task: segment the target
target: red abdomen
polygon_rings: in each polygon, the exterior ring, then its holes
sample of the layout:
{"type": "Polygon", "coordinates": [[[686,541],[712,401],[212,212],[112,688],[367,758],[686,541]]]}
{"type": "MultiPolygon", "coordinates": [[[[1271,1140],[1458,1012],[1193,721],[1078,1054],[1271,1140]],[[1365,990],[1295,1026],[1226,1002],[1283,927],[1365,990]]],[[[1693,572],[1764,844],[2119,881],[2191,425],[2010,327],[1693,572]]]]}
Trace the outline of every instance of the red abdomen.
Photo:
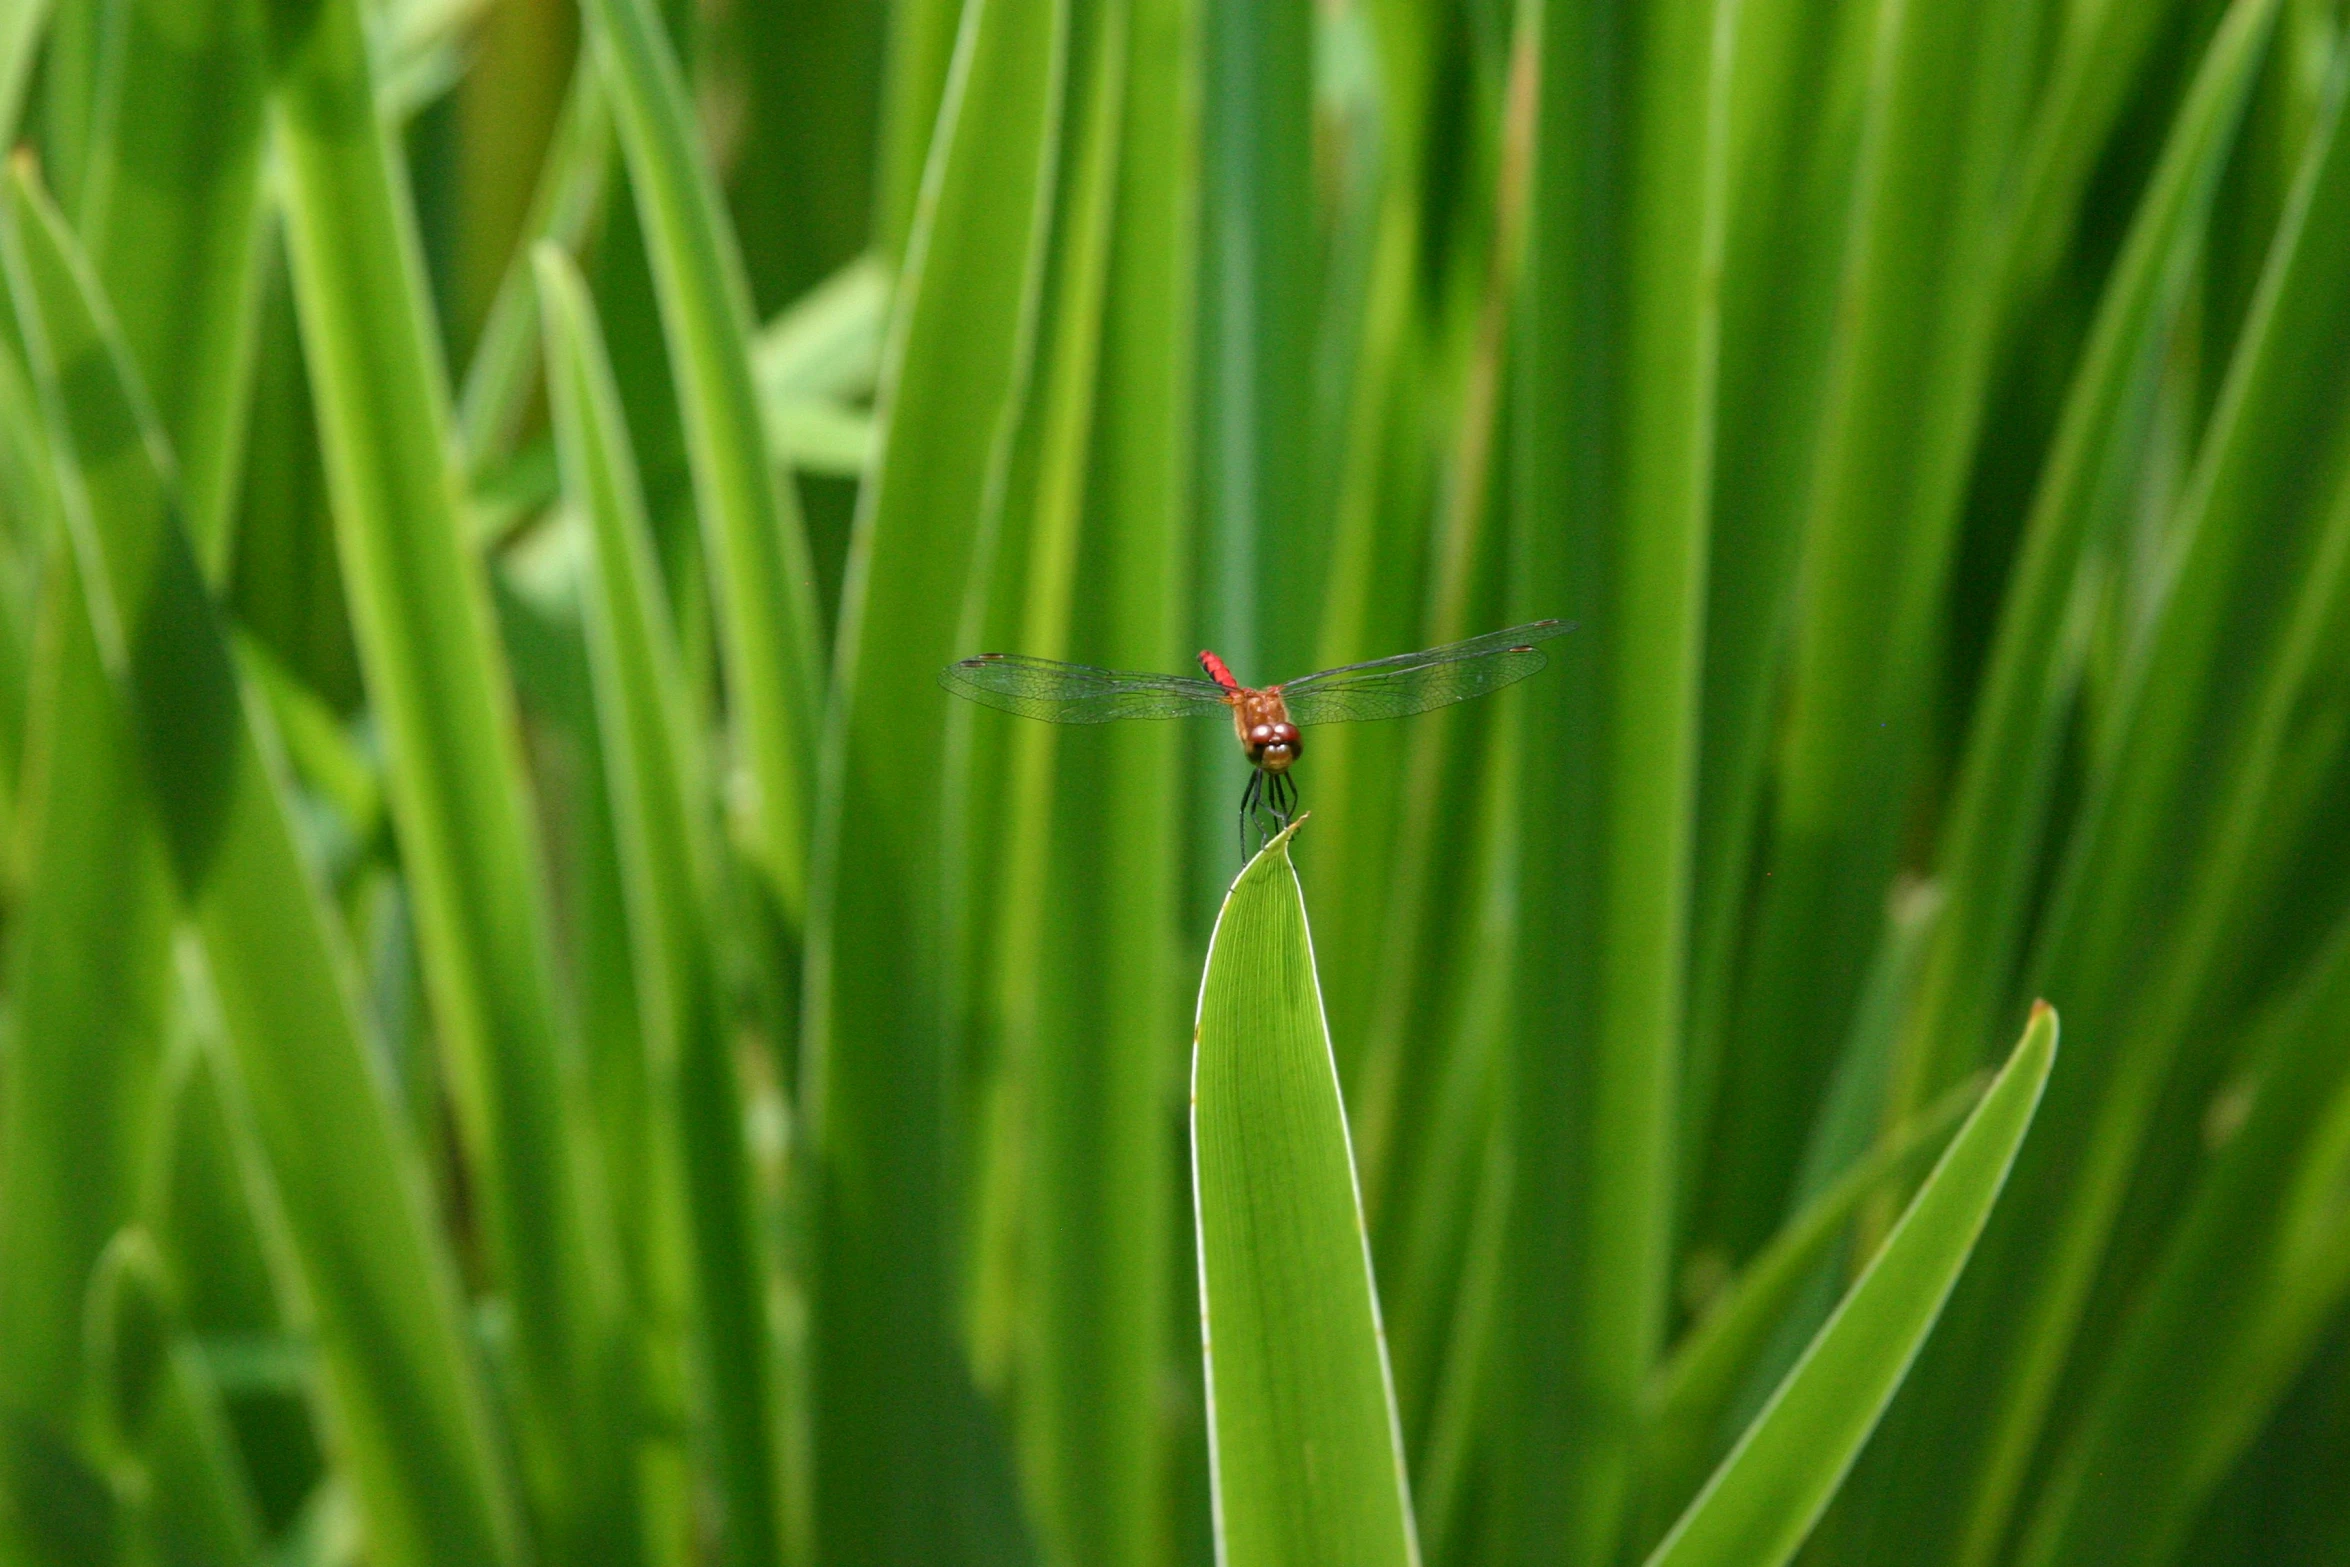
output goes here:
{"type": "Polygon", "coordinates": [[[1199,661],[1208,674],[1216,683],[1227,691],[1236,692],[1242,689],[1239,683],[1221,659],[1211,651],[1203,650],[1198,655],[1199,661]]]}

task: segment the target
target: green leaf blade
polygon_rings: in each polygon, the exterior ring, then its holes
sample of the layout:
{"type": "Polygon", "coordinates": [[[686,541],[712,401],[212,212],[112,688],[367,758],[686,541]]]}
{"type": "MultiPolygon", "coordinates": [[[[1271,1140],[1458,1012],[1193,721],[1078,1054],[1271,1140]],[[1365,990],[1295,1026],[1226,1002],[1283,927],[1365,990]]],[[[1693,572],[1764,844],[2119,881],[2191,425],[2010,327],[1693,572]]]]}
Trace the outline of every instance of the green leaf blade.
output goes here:
{"type": "Polygon", "coordinates": [[[642,495],[599,325],[583,282],[558,249],[542,244],[538,255],[539,305],[550,360],[548,379],[567,493],[591,535],[585,617],[638,988],[646,1004],[659,1156],[657,1191],[686,1208],[702,1400],[717,1460],[729,1561],[751,1567],[781,1561],[780,1472],[763,1300],[766,1284],[754,1237],[739,1091],[734,1079],[710,945],[709,847],[696,808],[706,802],[700,759],[691,748],[692,720],[642,495]]]}
{"type": "Polygon", "coordinates": [[[179,466],[191,537],[210,580],[219,581],[229,556],[229,505],[239,476],[258,315],[263,203],[263,28],[257,0],[137,0],[127,6],[123,106],[102,128],[93,152],[92,201],[79,226],[179,466]]]}
{"type": "Polygon", "coordinates": [[[1324,1016],[1301,888],[1288,854],[1293,826],[1254,859],[1231,888],[1212,940],[1199,1003],[1193,1075],[1194,1192],[1220,1560],[1227,1567],[1277,1567],[1291,1562],[1412,1564],[1418,1561],[1394,1401],[1342,1102],[1324,1016]]]}
{"type": "Polygon", "coordinates": [[[261,698],[237,683],[226,639],[176,516],[158,433],[144,421],[123,356],[105,336],[94,284],[62,221],[19,166],[0,228],[11,289],[30,325],[58,452],[59,493],[89,572],[75,614],[134,721],[181,906],[204,952],[199,1002],[216,1013],[234,1083],[235,1121],[267,1174],[302,1317],[317,1351],[319,1407],[369,1535],[370,1557],[402,1567],[463,1560],[498,1567],[521,1560],[521,1532],[475,1373],[453,1266],[431,1230],[424,1177],[357,1014],[349,961],[301,853],[261,698]]]}
{"type": "Polygon", "coordinates": [[[1777,1567],[1792,1558],[1854,1461],[1937,1319],[1996,1201],[2033,1118],[2055,1057],[2058,1029],[2055,1011],[2041,1004],[2008,1063],[1959,1132],[1877,1256],[1700,1495],[1648,1559],[1648,1567],[1777,1567]]]}
{"type": "Polygon", "coordinates": [[[613,117],[638,196],[693,474],[738,741],[755,793],[756,850],[786,919],[796,929],[805,915],[807,842],[823,674],[814,566],[794,495],[770,458],[751,357],[754,331],[749,288],[717,181],[700,153],[695,111],[665,29],[650,0],[592,0],[587,6],[613,117]]]}
{"type": "Polygon", "coordinates": [[[2213,202],[2276,12],[2274,0],[2238,0],[2217,32],[2177,118],[2105,293],[2036,495],[1971,732],[1941,856],[1948,915],[1937,924],[1903,1056],[1914,1079],[1896,1086],[1904,1100],[1932,1094],[1973,1067],[2007,1013],[2011,976],[2028,933],[2026,916],[2083,654],[2081,562],[2128,520],[2128,496],[2117,492],[2111,475],[2126,456],[2141,462],[2151,437],[2151,384],[2162,369],[2159,351],[2187,300],[2213,202]]]}
{"type": "Polygon", "coordinates": [[[25,774],[25,888],[11,922],[7,979],[11,1012],[5,1105],[0,1110],[0,1415],[9,1429],[0,1467],[0,1515],[14,1512],[17,1533],[61,1556],[67,1516],[53,1511],[43,1471],[29,1463],[36,1430],[43,1444],[70,1440],[84,1388],[83,1290],[109,1234],[135,1216],[141,1163],[153,1131],[170,991],[171,896],[167,862],[144,790],[134,718],[107,676],[81,598],[80,572],[62,550],[51,564],[32,671],[31,740],[25,774]]]}
{"type": "Polygon", "coordinates": [[[369,698],[390,759],[387,791],[416,922],[419,960],[482,1205],[489,1255],[511,1313],[517,1444],[527,1489],[551,1552],[578,1561],[633,1561],[641,1533],[614,1346],[617,1271],[606,1216],[592,1199],[596,1144],[565,1060],[567,1040],[554,985],[551,937],[509,671],[460,497],[450,392],[428,294],[411,191],[375,101],[362,13],[356,0],[273,9],[272,123],[280,162],[287,248],[345,586],[369,698]]]}
{"type": "Polygon", "coordinates": [[[1061,0],[985,0],[966,8],[932,158],[892,306],[880,373],[877,452],[850,536],[811,869],[800,1101],[808,1117],[811,1502],[818,1557],[842,1565],[964,1559],[999,1530],[1009,1488],[953,1328],[959,1186],[951,1137],[960,1067],[944,781],[961,755],[935,673],[960,653],[957,610],[988,576],[996,542],[990,518],[1030,366],[1069,26],[1061,0]]]}

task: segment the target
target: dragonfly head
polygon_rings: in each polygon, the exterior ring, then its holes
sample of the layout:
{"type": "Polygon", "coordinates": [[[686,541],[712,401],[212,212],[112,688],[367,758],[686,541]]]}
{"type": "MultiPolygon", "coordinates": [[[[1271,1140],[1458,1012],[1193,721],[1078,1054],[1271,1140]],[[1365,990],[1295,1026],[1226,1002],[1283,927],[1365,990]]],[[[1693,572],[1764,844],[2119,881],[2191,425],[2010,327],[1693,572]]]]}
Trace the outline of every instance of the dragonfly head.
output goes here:
{"type": "Polygon", "coordinates": [[[1286,721],[1254,724],[1246,734],[1246,748],[1252,762],[1269,772],[1282,773],[1302,754],[1302,736],[1294,725],[1286,721]]]}

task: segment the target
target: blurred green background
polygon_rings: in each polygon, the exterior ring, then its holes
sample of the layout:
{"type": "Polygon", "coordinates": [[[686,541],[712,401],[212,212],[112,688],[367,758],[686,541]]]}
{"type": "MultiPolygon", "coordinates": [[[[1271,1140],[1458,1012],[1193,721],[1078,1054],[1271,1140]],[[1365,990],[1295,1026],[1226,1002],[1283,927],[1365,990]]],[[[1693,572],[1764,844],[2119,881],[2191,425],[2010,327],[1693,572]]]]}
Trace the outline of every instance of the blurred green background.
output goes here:
{"type": "Polygon", "coordinates": [[[2350,40],[2332,0],[0,0],[0,124],[14,145],[0,264],[0,1562],[1201,1565],[1214,1559],[1186,1110],[1190,1020],[1245,773],[1219,724],[1054,729],[949,701],[935,671],[983,648],[1182,673],[1204,646],[1259,683],[1554,615],[1579,622],[1534,681],[1472,706],[1309,736],[1297,857],[1359,1179],[1421,1549],[1430,1564],[1636,1563],[1664,1534],[1869,1258],[2035,996],[2062,1009],[2065,1045],[2012,1178],[1937,1327],[1800,1559],[1929,1566],[2350,1563],[2350,40]]]}

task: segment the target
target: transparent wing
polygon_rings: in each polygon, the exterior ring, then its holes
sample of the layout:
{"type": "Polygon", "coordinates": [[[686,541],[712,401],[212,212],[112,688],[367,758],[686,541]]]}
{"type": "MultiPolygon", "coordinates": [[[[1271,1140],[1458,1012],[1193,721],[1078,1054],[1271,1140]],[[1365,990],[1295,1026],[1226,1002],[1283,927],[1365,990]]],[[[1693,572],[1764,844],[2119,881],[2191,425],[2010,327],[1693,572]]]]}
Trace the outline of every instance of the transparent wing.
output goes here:
{"type": "Polygon", "coordinates": [[[1226,711],[1223,689],[1198,677],[1121,672],[1014,654],[987,654],[957,662],[940,671],[939,682],[946,689],[974,702],[1021,716],[1068,724],[1095,724],[1121,719],[1162,719],[1226,711]]]}
{"type": "Polygon", "coordinates": [[[1575,629],[1571,622],[1546,620],[1431,649],[1330,669],[1286,683],[1279,688],[1291,720],[1300,726],[1384,719],[1411,715],[1479,696],[1522,680],[1544,668],[1548,660],[1537,644],[1575,629]]]}

